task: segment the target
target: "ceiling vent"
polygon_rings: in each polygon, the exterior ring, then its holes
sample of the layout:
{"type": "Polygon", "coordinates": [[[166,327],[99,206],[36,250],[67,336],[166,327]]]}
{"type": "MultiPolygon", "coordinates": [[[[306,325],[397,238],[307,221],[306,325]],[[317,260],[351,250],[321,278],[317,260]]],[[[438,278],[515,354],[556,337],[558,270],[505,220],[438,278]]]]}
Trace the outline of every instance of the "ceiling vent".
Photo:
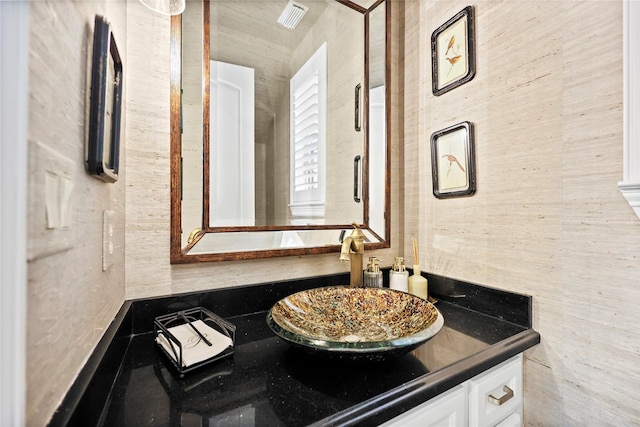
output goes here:
{"type": "Polygon", "coordinates": [[[278,23],[289,29],[295,29],[295,28],[301,20],[309,8],[293,0],[290,0],[286,6],[282,13],[278,19],[278,23]]]}

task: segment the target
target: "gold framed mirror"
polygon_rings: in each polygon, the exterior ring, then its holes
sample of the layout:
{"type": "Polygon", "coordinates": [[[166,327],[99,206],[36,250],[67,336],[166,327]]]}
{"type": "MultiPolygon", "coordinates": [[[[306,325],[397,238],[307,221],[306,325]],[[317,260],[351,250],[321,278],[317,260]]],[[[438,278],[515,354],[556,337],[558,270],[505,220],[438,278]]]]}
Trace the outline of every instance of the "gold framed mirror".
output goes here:
{"type": "Polygon", "coordinates": [[[263,258],[339,252],[342,238],[354,222],[365,232],[367,249],[390,248],[390,209],[389,50],[390,2],[383,0],[318,0],[308,1],[266,0],[258,2],[235,2],[212,0],[188,0],[184,14],[171,18],[171,263],[200,262],[263,258]],[[286,13],[293,3],[295,16],[299,7],[307,8],[296,28],[289,28],[286,13]],[[244,83],[231,80],[249,72],[244,83]],[[299,106],[312,104],[312,111],[299,106]]]}

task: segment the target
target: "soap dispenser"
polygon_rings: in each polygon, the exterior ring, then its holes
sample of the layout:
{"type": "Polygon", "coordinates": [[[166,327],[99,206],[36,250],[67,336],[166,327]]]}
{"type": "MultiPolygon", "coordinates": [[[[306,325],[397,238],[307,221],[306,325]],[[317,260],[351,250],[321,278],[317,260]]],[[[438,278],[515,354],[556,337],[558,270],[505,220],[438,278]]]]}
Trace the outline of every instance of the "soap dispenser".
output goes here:
{"type": "Polygon", "coordinates": [[[369,263],[365,272],[364,273],[364,278],[363,287],[374,287],[381,288],[383,285],[383,280],[382,273],[379,266],[379,260],[375,257],[369,257],[369,263]]]}
{"type": "Polygon", "coordinates": [[[422,276],[419,263],[419,257],[417,241],[413,237],[414,262],[413,271],[413,275],[409,276],[408,283],[409,293],[413,294],[426,300],[428,300],[428,282],[426,278],[422,276]]]}
{"type": "Polygon", "coordinates": [[[395,257],[395,261],[389,274],[389,288],[405,292],[408,292],[408,279],[409,275],[407,270],[406,270],[403,257],[395,257]]]}

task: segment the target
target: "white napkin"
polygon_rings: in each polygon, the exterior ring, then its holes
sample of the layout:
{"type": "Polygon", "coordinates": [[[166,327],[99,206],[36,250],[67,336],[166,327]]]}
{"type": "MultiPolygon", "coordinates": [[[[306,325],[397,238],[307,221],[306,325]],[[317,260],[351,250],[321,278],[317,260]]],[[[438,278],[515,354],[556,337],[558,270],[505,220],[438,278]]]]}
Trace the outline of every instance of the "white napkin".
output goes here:
{"type": "MultiPolygon", "coordinates": [[[[191,322],[195,328],[211,342],[212,346],[208,346],[188,324],[185,324],[167,329],[182,345],[182,363],[183,367],[187,367],[210,358],[222,352],[233,345],[232,339],[226,336],[209,326],[201,320],[191,322]]],[[[164,334],[159,333],[155,341],[164,348],[171,357],[175,359],[174,353],[171,348],[175,348],[175,354],[179,356],[179,347],[171,340],[165,337],[164,334]]]]}

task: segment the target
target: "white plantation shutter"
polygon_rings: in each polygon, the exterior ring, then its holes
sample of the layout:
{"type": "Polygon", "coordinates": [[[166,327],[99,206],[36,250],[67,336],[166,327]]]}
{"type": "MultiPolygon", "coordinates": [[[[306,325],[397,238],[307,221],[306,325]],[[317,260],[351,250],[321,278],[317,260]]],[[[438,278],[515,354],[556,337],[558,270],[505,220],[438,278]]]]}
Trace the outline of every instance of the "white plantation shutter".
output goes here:
{"type": "Polygon", "coordinates": [[[309,77],[293,94],[294,116],[293,136],[295,173],[294,182],[294,189],[296,193],[307,190],[317,189],[319,185],[319,131],[318,112],[319,108],[318,85],[318,73],[316,72],[309,77]]]}
{"type": "Polygon", "coordinates": [[[291,80],[291,205],[296,217],[296,206],[299,217],[301,211],[306,216],[318,216],[318,206],[325,203],[325,169],[326,121],[326,70],[327,66],[326,57],[326,43],[308,60],[291,80]],[[315,206],[313,215],[307,210],[298,208],[315,206]]]}

